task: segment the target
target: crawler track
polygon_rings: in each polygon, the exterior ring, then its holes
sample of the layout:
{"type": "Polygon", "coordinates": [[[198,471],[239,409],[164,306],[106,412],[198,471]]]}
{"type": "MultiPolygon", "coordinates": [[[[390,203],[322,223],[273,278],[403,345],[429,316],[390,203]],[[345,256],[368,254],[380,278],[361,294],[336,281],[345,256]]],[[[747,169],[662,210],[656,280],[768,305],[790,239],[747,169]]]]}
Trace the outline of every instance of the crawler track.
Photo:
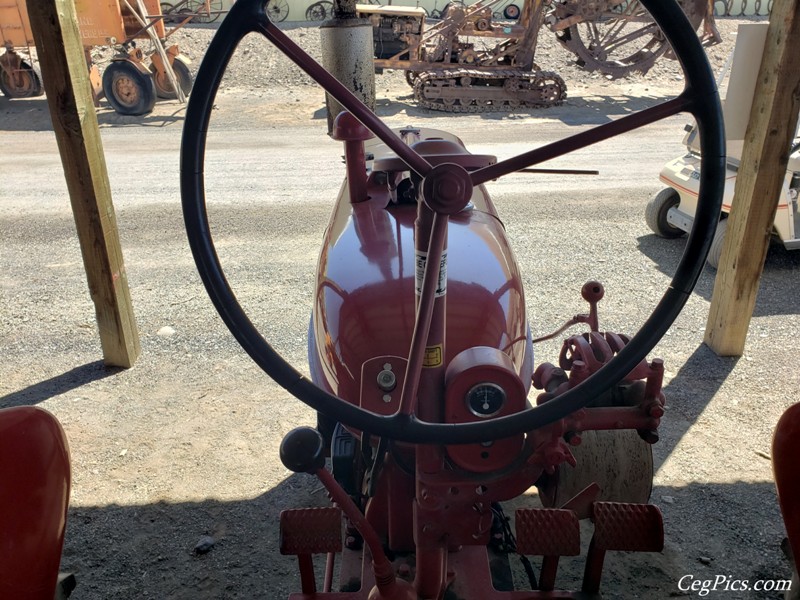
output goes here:
{"type": "Polygon", "coordinates": [[[431,70],[420,75],[414,83],[414,96],[419,105],[432,110],[459,113],[508,112],[524,108],[542,108],[561,104],[567,96],[566,83],[557,73],[546,71],[505,70],[489,72],[482,70],[466,68],[431,70]]]}

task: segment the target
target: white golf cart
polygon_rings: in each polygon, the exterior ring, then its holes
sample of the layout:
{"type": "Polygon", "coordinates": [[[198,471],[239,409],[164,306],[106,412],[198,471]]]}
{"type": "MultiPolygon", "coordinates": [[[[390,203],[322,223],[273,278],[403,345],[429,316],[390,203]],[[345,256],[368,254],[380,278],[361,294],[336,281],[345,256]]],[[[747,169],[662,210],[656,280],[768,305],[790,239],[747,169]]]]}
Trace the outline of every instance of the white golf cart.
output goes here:
{"type": "MultiPolygon", "coordinates": [[[[716,268],[719,262],[741,156],[743,144],[766,35],[768,23],[740,24],[730,72],[730,78],[723,106],[727,144],[727,175],[720,221],[707,260],[708,264],[716,268]]],[[[695,213],[698,195],[700,162],[698,133],[695,125],[687,125],[684,140],[688,153],[665,164],[658,178],[669,187],[657,193],[647,204],[645,214],[646,223],[655,234],[665,238],[678,238],[690,230],[695,213]]],[[[800,189],[800,138],[796,131],[779,200],[772,233],[789,249],[800,249],[800,212],[798,208],[798,193],[800,189]]],[[[720,81],[726,75],[724,69],[720,81]]]]}

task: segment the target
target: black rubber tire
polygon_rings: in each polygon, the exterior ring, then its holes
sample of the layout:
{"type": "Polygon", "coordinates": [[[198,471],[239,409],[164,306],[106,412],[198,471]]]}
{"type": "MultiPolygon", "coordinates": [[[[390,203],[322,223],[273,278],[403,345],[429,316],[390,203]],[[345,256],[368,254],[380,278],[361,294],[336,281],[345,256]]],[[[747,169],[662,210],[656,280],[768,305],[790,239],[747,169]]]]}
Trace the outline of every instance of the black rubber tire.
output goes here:
{"type": "Polygon", "coordinates": [[[19,67],[20,73],[17,75],[20,80],[20,85],[12,81],[6,71],[0,68],[0,90],[7,98],[28,98],[41,96],[44,92],[41,80],[41,76],[37,68],[25,61],[21,61],[19,67]]]}
{"type": "MultiPolygon", "coordinates": [[[[184,95],[188,96],[193,86],[193,80],[190,69],[185,58],[179,55],[175,57],[172,67],[179,86],[184,95]]],[[[160,78],[154,65],[150,65],[150,70],[153,76],[153,80],[158,98],[167,99],[176,99],[177,95],[165,73],[161,78],[160,78]]]]}
{"type": "Polygon", "coordinates": [[[727,229],[728,219],[724,218],[720,220],[713,238],[712,243],[707,258],[707,264],[715,269],[719,267],[723,244],[727,229]]]}
{"type": "Polygon", "coordinates": [[[152,112],[156,98],[156,90],[152,75],[142,73],[133,63],[127,60],[118,60],[111,63],[104,71],[102,80],[104,93],[110,105],[118,114],[137,116],[152,112]]]}
{"type": "Polygon", "coordinates": [[[521,13],[520,7],[513,3],[506,6],[503,11],[503,16],[507,19],[513,20],[517,20],[521,13]]]}
{"type": "Polygon", "coordinates": [[[667,221],[668,209],[679,206],[680,197],[677,191],[672,188],[665,188],[659,192],[647,203],[645,213],[645,221],[649,228],[657,235],[664,238],[671,239],[680,237],[684,235],[684,231],[672,225],[667,221]]]}

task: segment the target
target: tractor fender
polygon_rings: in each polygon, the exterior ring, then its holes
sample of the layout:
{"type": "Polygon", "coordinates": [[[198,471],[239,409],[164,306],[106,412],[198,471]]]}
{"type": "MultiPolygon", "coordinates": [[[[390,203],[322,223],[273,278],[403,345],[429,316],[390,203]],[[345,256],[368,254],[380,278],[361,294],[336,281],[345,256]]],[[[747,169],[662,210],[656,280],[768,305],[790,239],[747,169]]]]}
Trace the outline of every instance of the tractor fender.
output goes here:
{"type": "Polygon", "coordinates": [[[3,542],[0,546],[0,598],[25,598],[31,600],[52,600],[55,595],[65,531],[71,478],[68,444],[62,427],[52,414],[37,407],[22,406],[0,410],[0,527],[3,542]]]}
{"type": "Polygon", "coordinates": [[[128,56],[121,56],[112,58],[111,62],[128,62],[144,75],[150,77],[151,73],[141,60],[128,56]]]}

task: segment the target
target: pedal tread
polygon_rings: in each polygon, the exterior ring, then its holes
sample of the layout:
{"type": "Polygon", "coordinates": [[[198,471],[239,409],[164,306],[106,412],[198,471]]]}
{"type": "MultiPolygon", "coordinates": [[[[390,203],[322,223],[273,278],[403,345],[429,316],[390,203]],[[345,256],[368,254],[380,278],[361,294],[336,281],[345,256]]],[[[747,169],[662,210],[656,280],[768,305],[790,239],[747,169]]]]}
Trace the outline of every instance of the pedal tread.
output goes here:
{"type": "Polygon", "coordinates": [[[283,510],[280,515],[280,552],[284,555],[298,555],[334,552],[340,552],[342,548],[342,522],[341,511],[337,506],[283,510]]]}
{"type": "Polygon", "coordinates": [[[535,556],[574,556],[580,554],[580,526],[576,512],[566,509],[536,508],[532,509],[516,509],[515,519],[517,538],[517,550],[520,554],[535,556]]]}
{"type": "Polygon", "coordinates": [[[593,517],[595,525],[594,542],[600,549],[616,551],[657,552],[663,550],[664,540],[663,520],[660,510],[652,504],[623,503],[617,502],[594,502],[593,507],[593,517]]]}

